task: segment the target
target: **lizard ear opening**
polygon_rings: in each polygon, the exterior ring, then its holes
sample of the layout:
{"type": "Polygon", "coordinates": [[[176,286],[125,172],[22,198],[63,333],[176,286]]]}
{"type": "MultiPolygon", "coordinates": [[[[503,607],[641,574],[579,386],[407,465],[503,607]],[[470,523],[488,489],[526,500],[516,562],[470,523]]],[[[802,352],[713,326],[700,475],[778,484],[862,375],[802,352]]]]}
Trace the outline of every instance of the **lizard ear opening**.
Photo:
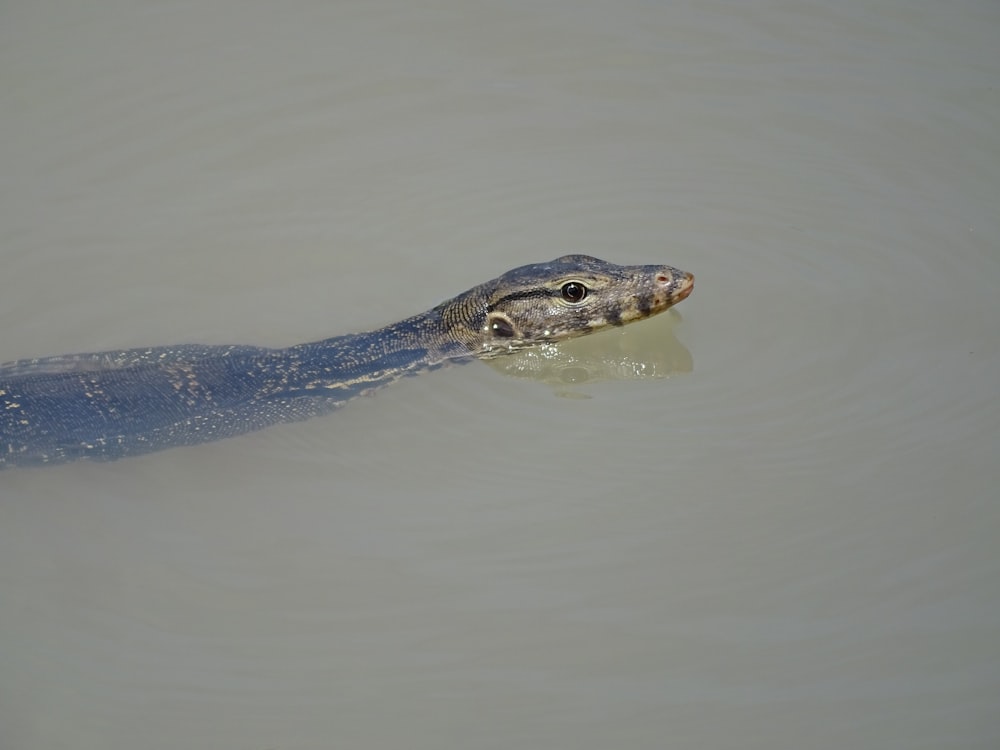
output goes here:
{"type": "Polygon", "coordinates": [[[487,331],[494,336],[500,338],[512,338],[516,336],[516,330],[511,320],[505,315],[494,313],[489,316],[487,320],[487,331]]]}

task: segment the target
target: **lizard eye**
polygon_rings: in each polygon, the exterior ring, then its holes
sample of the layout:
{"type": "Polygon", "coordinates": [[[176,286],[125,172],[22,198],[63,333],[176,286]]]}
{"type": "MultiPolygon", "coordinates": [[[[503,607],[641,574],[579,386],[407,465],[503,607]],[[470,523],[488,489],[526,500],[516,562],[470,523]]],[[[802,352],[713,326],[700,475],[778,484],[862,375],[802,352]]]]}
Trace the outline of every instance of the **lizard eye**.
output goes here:
{"type": "Polygon", "coordinates": [[[587,289],[584,285],[577,282],[568,282],[562,286],[561,292],[564,300],[573,303],[577,303],[583,300],[587,294],[587,289]]]}

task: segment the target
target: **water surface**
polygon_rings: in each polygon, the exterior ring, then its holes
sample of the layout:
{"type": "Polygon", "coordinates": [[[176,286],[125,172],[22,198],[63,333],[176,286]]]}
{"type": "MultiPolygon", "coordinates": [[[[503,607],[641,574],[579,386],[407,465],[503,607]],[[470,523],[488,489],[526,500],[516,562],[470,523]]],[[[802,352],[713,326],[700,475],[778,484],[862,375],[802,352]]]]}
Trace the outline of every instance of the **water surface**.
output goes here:
{"type": "Polygon", "coordinates": [[[623,263],[670,263],[697,274],[697,290],[674,314],[574,343],[568,364],[539,374],[532,361],[453,368],[407,381],[319,420],[122,462],[3,472],[0,481],[0,743],[5,748],[751,747],[992,748],[1000,744],[1000,627],[998,329],[1000,150],[1000,11],[994,2],[912,2],[507,3],[110,3],[25,4],[0,11],[0,320],[0,359],[184,342],[282,345],[379,326],[419,311],[510,268],[579,251],[623,263]],[[597,369],[607,360],[647,363],[646,376],[597,369]]]}

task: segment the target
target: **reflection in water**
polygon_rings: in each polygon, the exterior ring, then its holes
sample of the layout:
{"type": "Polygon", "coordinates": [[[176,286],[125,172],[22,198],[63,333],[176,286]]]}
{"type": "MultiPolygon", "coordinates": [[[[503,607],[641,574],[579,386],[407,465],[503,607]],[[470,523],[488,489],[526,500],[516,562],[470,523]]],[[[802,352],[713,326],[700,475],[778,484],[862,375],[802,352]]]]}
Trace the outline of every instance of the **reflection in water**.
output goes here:
{"type": "Polygon", "coordinates": [[[683,319],[676,310],[670,310],[665,317],[669,325],[656,328],[656,339],[643,335],[611,334],[539,346],[487,361],[496,370],[510,376],[527,378],[554,385],[590,383],[613,380],[662,379],[678,374],[693,372],[693,359],[691,353],[674,335],[672,327],[683,319]]]}

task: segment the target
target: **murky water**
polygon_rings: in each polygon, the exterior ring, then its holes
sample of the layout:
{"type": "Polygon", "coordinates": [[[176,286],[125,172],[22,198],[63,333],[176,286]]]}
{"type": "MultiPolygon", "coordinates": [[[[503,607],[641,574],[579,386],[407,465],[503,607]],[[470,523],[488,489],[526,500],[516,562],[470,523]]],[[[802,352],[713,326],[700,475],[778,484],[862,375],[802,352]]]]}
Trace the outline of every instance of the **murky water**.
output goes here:
{"type": "Polygon", "coordinates": [[[426,308],[508,268],[574,251],[622,262],[668,262],[697,274],[697,289],[677,313],[576,343],[554,361],[540,357],[450,369],[408,381],[320,420],[108,465],[81,464],[0,474],[0,744],[5,748],[774,747],[995,748],[1000,742],[1000,489],[1000,301],[1000,98],[1000,7],[992,2],[781,3],[438,3],[23,4],[0,11],[0,359],[178,342],[285,344],[378,326],[426,308]]]}

